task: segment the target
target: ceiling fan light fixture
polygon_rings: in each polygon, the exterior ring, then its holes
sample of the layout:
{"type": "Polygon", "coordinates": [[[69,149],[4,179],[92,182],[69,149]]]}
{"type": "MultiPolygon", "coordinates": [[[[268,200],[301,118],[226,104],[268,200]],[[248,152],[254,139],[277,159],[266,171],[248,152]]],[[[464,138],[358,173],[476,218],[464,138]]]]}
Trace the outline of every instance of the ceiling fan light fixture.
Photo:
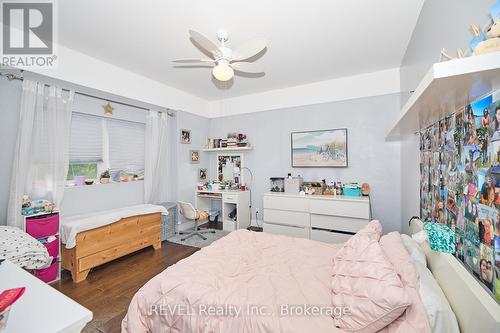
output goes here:
{"type": "Polygon", "coordinates": [[[255,38],[240,46],[233,54],[233,50],[226,45],[228,38],[228,33],[224,30],[220,30],[217,36],[220,42],[219,47],[202,34],[193,30],[189,30],[190,39],[195,42],[197,47],[201,48],[208,58],[186,58],[173,60],[174,63],[188,64],[196,66],[201,66],[205,67],[209,64],[215,66],[212,71],[213,77],[219,81],[224,82],[230,81],[235,76],[235,69],[237,74],[243,73],[258,74],[265,72],[260,65],[252,62],[251,58],[262,52],[267,46],[267,41],[262,38],[255,38]]]}
{"type": "Polygon", "coordinates": [[[220,81],[227,81],[234,77],[234,70],[227,64],[218,64],[218,65],[214,67],[212,73],[215,78],[220,81]]]}

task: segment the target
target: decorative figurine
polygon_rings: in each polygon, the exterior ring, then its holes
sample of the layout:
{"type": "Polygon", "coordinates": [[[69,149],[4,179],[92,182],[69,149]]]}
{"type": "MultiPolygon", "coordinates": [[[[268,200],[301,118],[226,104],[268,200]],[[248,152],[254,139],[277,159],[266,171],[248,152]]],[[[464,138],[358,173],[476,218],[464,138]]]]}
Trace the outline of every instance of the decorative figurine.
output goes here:
{"type": "Polygon", "coordinates": [[[363,183],[361,189],[362,195],[364,196],[368,196],[370,192],[370,187],[368,183],[363,183]]]}

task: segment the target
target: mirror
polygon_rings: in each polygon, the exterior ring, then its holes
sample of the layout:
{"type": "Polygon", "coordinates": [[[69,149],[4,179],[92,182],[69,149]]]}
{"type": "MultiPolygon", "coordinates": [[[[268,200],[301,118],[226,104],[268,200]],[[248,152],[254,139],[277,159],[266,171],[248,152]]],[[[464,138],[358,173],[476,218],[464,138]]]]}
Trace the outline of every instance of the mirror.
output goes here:
{"type": "Polygon", "coordinates": [[[217,177],[219,181],[230,181],[238,184],[242,183],[241,170],[243,166],[243,156],[239,154],[221,154],[217,156],[217,177]]]}

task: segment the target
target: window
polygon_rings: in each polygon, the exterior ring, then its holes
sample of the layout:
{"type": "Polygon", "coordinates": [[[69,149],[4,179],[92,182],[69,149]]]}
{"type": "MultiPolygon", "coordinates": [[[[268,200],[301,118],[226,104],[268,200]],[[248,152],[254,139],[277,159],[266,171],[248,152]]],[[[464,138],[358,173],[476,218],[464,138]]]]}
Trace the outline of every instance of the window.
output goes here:
{"type": "Polygon", "coordinates": [[[72,118],[70,138],[69,157],[69,166],[67,180],[73,180],[75,176],[84,176],[93,179],[97,178],[98,169],[103,164],[103,129],[102,125],[103,119],[100,117],[78,113],[73,113],[72,118]]]}
{"type": "Polygon", "coordinates": [[[67,179],[72,181],[76,175],[92,179],[98,179],[102,171],[109,169],[113,180],[120,181],[120,176],[142,175],[144,170],[145,130],[145,124],[123,120],[113,119],[75,112],[72,118],[69,154],[69,165],[67,179]]]}
{"type": "Polygon", "coordinates": [[[145,153],[145,124],[127,121],[112,119],[107,119],[107,126],[109,141],[109,159],[110,171],[112,176],[121,173],[125,173],[131,175],[143,173],[144,169],[145,153]]]}
{"type": "Polygon", "coordinates": [[[67,180],[73,180],[75,176],[83,176],[87,179],[95,179],[97,178],[98,170],[98,163],[88,163],[74,164],[70,163],[68,171],[67,180]]]}

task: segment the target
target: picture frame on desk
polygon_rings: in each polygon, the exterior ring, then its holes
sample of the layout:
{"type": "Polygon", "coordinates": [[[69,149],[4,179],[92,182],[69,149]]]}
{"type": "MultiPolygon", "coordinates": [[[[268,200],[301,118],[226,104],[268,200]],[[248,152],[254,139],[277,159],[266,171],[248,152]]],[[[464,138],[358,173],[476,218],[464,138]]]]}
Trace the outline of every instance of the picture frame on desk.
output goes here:
{"type": "Polygon", "coordinates": [[[348,139],[347,128],[332,129],[294,132],[291,133],[291,166],[294,168],[348,168],[348,139]]]}

